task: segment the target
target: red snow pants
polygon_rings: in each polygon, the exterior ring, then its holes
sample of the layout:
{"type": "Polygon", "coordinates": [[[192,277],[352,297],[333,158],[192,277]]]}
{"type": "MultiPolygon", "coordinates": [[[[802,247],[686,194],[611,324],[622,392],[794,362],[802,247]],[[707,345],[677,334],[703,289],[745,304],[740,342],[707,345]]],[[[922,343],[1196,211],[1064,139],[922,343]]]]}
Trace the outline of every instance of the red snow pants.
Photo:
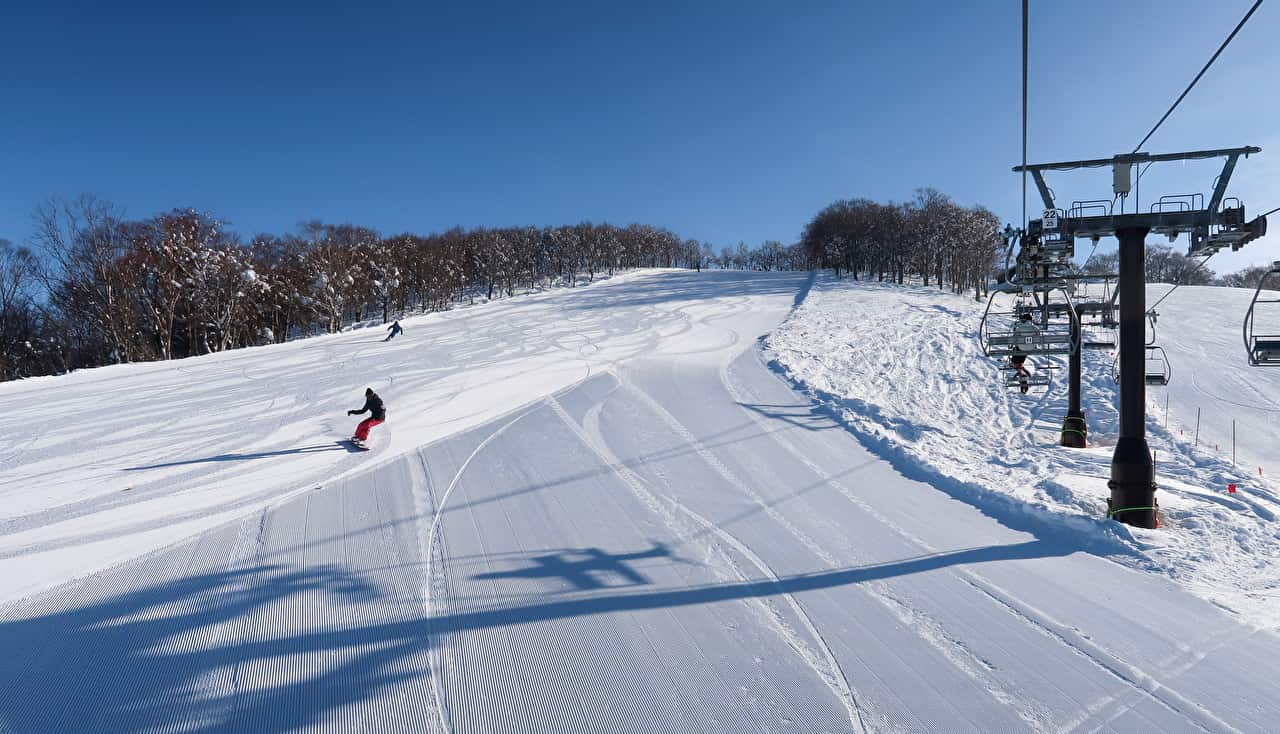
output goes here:
{"type": "Polygon", "coordinates": [[[359,440],[364,441],[368,439],[370,429],[385,422],[371,417],[360,422],[356,429],[355,436],[359,440]]]}

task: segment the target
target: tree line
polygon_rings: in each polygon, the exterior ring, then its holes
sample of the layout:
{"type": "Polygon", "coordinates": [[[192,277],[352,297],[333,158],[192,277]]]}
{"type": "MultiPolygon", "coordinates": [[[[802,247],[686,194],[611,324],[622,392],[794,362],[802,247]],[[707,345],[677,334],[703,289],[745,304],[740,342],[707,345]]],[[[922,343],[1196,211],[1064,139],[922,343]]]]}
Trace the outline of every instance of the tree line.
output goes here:
{"type": "Polygon", "coordinates": [[[1002,247],[999,219],[985,207],[962,207],[935,189],[920,189],[911,202],[882,204],[862,198],[837,201],[819,212],[805,227],[800,244],[810,261],[821,267],[833,269],[837,276],[843,273],[899,283],[918,277],[926,286],[950,287],[955,294],[973,288],[975,300],[986,297],[991,276],[1002,247]]]}
{"type": "MultiPolygon", "coordinates": [[[[29,249],[0,240],[0,380],[64,372],[80,367],[184,357],[338,331],[355,322],[444,309],[461,302],[510,296],[520,289],[556,284],[572,287],[623,268],[661,267],[781,270],[833,269],[836,273],[899,283],[915,280],[984,298],[995,270],[1004,265],[998,218],[985,207],[962,207],[937,190],[925,188],[909,202],[882,204],[862,197],[838,201],[822,209],[805,225],[800,241],[791,245],[772,240],[750,248],[744,243],[720,248],[654,226],[581,223],[566,226],[453,229],[423,236],[408,233],[385,237],[369,227],[308,221],[288,235],[260,234],[245,242],[212,215],[186,208],[139,220],[125,219],[113,205],[92,197],[49,201],[35,212],[37,228],[29,249]]],[[[1147,246],[1147,281],[1256,288],[1267,267],[1253,267],[1220,277],[1169,246],[1147,246]]],[[[1093,253],[1077,271],[1090,274],[1116,273],[1118,255],[1093,253]]]]}
{"type": "MultiPolygon", "coordinates": [[[[1256,289],[1263,278],[1270,270],[1270,266],[1249,266],[1235,272],[1219,275],[1209,268],[1203,260],[1187,256],[1170,246],[1147,244],[1144,253],[1144,270],[1146,282],[1176,285],[1207,285],[1256,289]]],[[[1080,274],[1092,275],[1117,274],[1119,265],[1119,252],[1092,253],[1078,270],[1080,274]]],[[[1280,286],[1280,281],[1273,281],[1269,289],[1280,286]]]]}
{"type": "MultiPolygon", "coordinates": [[[[853,275],[903,283],[912,278],[960,293],[972,288],[976,300],[989,296],[988,285],[1006,263],[998,218],[985,207],[964,208],[933,188],[919,189],[911,202],[882,204],[862,197],[838,201],[820,211],[806,226],[798,247],[811,265],[853,275]]],[[[1192,258],[1165,245],[1148,244],[1145,249],[1145,275],[1147,282],[1180,285],[1210,285],[1256,289],[1270,266],[1253,266],[1219,276],[1197,258],[1192,258]]],[[[1071,267],[1076,274],[1099,275],[1118,273],[1118,252],[1091,253],[1084,262],[1071,267]]],[[[1269,287],[1280,290],[1280,279],[1269,287]]]]}
{"type": "Polygon", "coordinates": [[[260,234],[245,242],[211,214],[178,209],[141,220],[128,220],[110,203],[88,196],[71,201],[52,200],[35,212],[36,232],[28,248],[0,240],[0,380],[62,372],[83,367],[184,357],[338,331],[355,322],[451,308],[456,303],[510,296],[520,289],[560,284],[571,287],[617,270],[643,267],[718,268],[770,270],[808,268],[800,249],[772,241],[751,249],[742,243],[716,251],[712,244],[681,238],[667,229],[643,224],[620,226],[587,222],[567,226],[453,229],[423,236],[409,233],[385,237],[367,227],[306,222],[293,235],[260,234]]]}

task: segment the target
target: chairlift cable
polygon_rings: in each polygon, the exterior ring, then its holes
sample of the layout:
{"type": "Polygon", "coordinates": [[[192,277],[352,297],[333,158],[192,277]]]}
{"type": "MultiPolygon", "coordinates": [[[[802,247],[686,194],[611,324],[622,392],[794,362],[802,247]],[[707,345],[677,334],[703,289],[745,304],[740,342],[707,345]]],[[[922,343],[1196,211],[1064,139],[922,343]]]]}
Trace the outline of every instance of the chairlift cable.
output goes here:
{"type": "MultiPolygon", "coordinates": [[[[1137,153],[1140,149],[1175,109],[1182,100],[1191,90],[1235,36],[1261,4],[1263,0],[1257,0],[1254,4],[1227,38],[1165,114],[1132,152],[1137,153]]],[[[1135,185],[1150,167],[1153,163],[1149,162],[1139,170],[1135,180],[1135,185]]]]}
{"type": "MultiPolygon", "coordinates": [[[[1175,283],[1173,287],[1168,292],[1152,305],[1148,307],[1147,312],[1148,314],[1156,310],[1156,306],[1164,303],[1167,297],[1174,295],[1174,291],[1184,285],[1180,283],[1175,283]]],[[[1196,270],[1192,270],[1192,274],[1196,274],[1201,268],[1208,263],[1217,252],[1211,252],[1196,266],[1196,270]]]]}
{"type": "Polygon", "coordinates": [[[1141,168],[1135,178],[1135,182],[1140,180],[1143,175],[1144,175],[1146,170],[1149,169],[1153,162],[1149,162],[1141,168]]]}
{"type": "Polygon", "coordinates": [[[1097,248],[1099,244],[1099,240],[1094,240],[1089,256],[1085,259],[1085,266],[1088,262],[1093,257],[1096,252],[1097,248]]]}
{"type": "Polygon", "coordinates": [[[1022,169],[1022,210],[1023,232],[1027,230],[1028,226],[1027,213],[1027,169],[1028,107],[1028,6],[1029,0],[1023,0],[1022,5],[1022,169]]]}
{"type": "Polygon", "coordinates": [[[1212,65],[1262,3],[1264,0],[1257,0],[1209,60],[1168,110],[1135,148],[1131,151],[1136,154],[1159,128],[1212,65]]]}

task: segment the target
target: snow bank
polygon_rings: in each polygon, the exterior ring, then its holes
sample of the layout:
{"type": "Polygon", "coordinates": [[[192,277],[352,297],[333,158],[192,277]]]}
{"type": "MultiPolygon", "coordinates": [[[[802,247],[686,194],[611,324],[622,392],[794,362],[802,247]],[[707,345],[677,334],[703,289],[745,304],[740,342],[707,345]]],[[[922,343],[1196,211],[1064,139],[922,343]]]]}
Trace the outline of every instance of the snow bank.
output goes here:
{"type": "MultiPolygon", "coordinates": [[[[976,334],[985,303],[929,288],[822,278],[785,324],[766,339],[766,351],[778,369],[828,407],[868,445],[908,475],[925,480],[1011,526],[1081,534],[1118,561],[1165,575],[1260,626],[1280,628],[1280,495],[1275,484],[1253,466],[1233,468],[1229,451],[1214,451],[1203,430],[1198,450],[1191,430],[1197,405],[1205,416],[1244,415],[1242,396],[1254,410],[1237,425],[1238,456],[1280,457],[1280,426],[1259,409],[1263,395],[1280,396],[1280,373],[1246,366],[1238,328],[1250,294],[1228,289],[1184,288],[1163,304],[1158,334],[1173,363],[1174,381],[1170,387],[1168,428],[1164,427],[1165,388],[1148,387],[1148,439],[1156,455],[1160,502],[1166,527],[1151,532],[1104,520],[1110,457],[1119,427],[1111,351],[1089,351],[1084,355],[1083,404],[1089,422],[1090,449],[1070,450],[1057,445],[1067,398],[1065,361],[1048,390],[1024,396],[1003,386],[995,361],[982,355],[976,334]]],[[[1152,286],[1149,303],[1169,288],[1152,286]]]]}

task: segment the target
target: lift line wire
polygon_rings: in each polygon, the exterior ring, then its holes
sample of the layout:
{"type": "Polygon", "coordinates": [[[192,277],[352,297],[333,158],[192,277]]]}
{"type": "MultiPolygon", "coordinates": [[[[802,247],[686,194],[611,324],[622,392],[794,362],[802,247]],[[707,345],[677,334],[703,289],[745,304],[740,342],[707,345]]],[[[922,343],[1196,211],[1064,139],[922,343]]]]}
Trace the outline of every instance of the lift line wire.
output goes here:
{"type": "Polygon", "coordinates": [[[1029,0],[1023,0],[1023,232],[1027,232],[1027,5],[1029,0]]]}
{"type": "MultiPolygon", "coordinates": [[[[1149,313],[1154,310],[1157,306],[1171,295],[1183,283],[1178,283],[1155,303],[1147,309],[1149,313]]],[[[1204,258],[1199,264],[1196,269],[1192,271],[1192,274],[1205,267],[1207,263],[1217,251],[1215,251],[1204,258]]],[[[1268,216],[1273,213],[1280,211],[1280,207],[1277,207],[1259,216],[1259,218],[1268,216]]]]}
{"type": "MultiPolygon", "coordinates": [[[[1154,127],[1132,152],[1136,153],[1157,130],[1194,86],[1222,52],[1261,4],[1263,0],[1257,0],[1254,4],[1227,38],[1188,86],[1154,127]]],[[[1153,163],[1148,163],[1139,170],[1134,182],[1138,182],[1153,163]]]]}
{"type": "Polygon", "coordinates": [[[1212,65],[1262,3],[1264,0],[1257,0],[1213,55],[1169,109],[1135,148],[1132,152],[1137,153],[1141,148],[1154,134],[1212,65]]]}
{"type": "MultiPolygon", "coordinates": [[[[1154,304],[1147,308],[1148,315],[1149,314],[1154,311],[1155,308],[1166,299],[1184,283],[1177,283],[1154,304]]],[[[1217,252],[1208,254],[1198,265],[1196,269],[1190,273],[1193,274],[1204,268],[1207,263],[1213,256],[1217,252]]]]}
{"type": "MultiPolygon", "coordinates": [[[[1264,0],[1256,0],[1254,4],[1196,76],[1168,110],[1135,148],[1131,154],[1137,153],[1145,143],[1149,140],[1221,54],[1261,4],[1264,0]]],[[[1026,133],[1025,95],[1026,79],[1026,16],[1025,7],[1027,0],[1024,0],[1024,149],[1026,133]]],[[[1101,161],[1093,164],[1067,167],[1062,167],[1057,170],[1074,170],[1082,168],[1104,168],[1110,163],[1101,161]]],[[[1136,178],[1140,179],[1142,175],[1155,161],[1151,161],[1141,168],[1136,178]]],[[[1024,169],[1024,209],[1025,207],[1025,177],[1026,171],[1024,169]]],[[[1025,150],[1023,168],[1026,169],[1025,150]]]]}

